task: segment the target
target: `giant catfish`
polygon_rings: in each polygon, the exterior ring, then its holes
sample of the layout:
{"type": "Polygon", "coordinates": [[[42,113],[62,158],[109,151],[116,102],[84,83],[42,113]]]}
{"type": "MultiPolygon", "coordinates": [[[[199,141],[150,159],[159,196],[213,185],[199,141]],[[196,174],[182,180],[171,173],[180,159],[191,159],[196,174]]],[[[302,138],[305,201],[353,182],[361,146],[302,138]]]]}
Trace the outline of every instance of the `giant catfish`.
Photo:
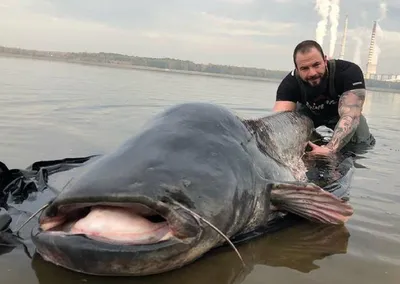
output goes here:
{"type": "Polygon", "coordinates": [[[291,212],[312,221],[340,225],[346,222],[353,212],[349,204],[305,179],[305,168],[301,158],[314,126],[310,119],[296,112],[283,112],[256,119],[242,119],[223,106],[207,103],[183,103],[164,110],[145,125],[142,130],[112,152],[101,157],[67,185],[42,213],[39,219],[40,226],[31,234],[37,251],[45,260],[77,272],[96,275],[135,276],[154,274],[176,269],[194,261],[212,249],[240,236],[256,230],[260,232],[265,228],[272,210],[291,212]]]}

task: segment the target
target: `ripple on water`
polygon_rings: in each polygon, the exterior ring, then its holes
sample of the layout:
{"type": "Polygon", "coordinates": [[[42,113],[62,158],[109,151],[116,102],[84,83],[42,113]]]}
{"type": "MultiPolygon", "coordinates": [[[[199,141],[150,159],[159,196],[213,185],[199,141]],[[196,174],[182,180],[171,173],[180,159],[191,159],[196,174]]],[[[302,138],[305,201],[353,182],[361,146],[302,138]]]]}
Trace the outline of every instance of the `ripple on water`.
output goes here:
{"type": "MultiPolygon", "coordinates": [[[[129,137],[150,117],[166,107],[182,102],[201,101],[220,103],[245,116],[260,116],[269,114],[274,101],[277,84],[270,83],[141,71],[92,67],[70,64],[0,58],[0,126],[2,136],[0,140],[0,159],[11,166],[24,167],[37,160],[90,155],[111,149],[129,137]]],[[[237,283],[328,283],[398,284],[400,277],[400,181],[399,168],[400,154],[398,125],[400,121],[400,95],[370,92],[368,99],[370,106],[367,117],[377,141],[376,147],[356,159],[361,166],[355,170],[350,201],[356,210],[346,227],[350,233],[349,243],[338,238],[336,234],[321,236],[311,229],[309,237],[306,231],[285,231],[278,235],[282,242],[269,242],[267,237],[251,243],[253,250],[249,254],[250,258],[254,257],[255,264],[237,283]],[[311,268],[312,272],[301,272],[296,266],[311,268]],[[303,237],[303,242],[297,243],[303,237]]],[[[28,259],[19,248],[0,256],[0,270],[2,284],[21,283],[36,284],[39,277],[40,283],[81,283],[82,279],[95,283],[155,283],[151,279],[129,280],[94,278],[73,273],[53,266],[28,259]]],[[[231,283],[240,269],[233,269],[238,262],[233,253],[213,255],[171,275],[157,277],[160,283],[176,283],[177,278],[190,283],[231,283]]]]}

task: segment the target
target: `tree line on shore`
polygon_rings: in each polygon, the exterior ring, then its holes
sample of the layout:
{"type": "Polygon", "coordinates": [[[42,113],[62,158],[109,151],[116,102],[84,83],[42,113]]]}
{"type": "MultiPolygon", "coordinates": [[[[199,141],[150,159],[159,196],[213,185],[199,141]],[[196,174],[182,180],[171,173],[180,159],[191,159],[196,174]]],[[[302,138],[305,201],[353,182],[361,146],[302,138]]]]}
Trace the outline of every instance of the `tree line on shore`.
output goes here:
{"type": "MultiPolygon", "coordinates": [[[[0,46],[0,53],[5,54],[19,56],[71,62],[76,62],[109,65],[132,66],[183,71],[197,72],[224,75],[281,80],[287,75],[289,71],[273,70],[269,70],[261,68],[244,67],[224,65],[209,64],[195,63],[191,61],[171,58],[158,58],[131,56],[122,54],[101,52],[97,53],[81,52],[42,51],[0,46]]],[[[400,90],[400,82],[394,82],[366,79],[366,85],[371,88],[400,90]]]]}

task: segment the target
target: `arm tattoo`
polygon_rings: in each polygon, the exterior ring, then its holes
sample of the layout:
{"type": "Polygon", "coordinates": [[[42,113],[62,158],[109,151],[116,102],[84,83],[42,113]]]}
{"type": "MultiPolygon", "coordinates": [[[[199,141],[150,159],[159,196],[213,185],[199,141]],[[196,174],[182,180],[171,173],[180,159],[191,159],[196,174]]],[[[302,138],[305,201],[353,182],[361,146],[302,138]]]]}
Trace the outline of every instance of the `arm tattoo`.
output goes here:
{"type": "Polygon", "coordinates": [[[348,143],[354,134],[357,128],[359,123],[362,110],[365,99],[365,89],[356,89],[345,92],[340,98],[338,106],[338,110],[340,118],[335,128],[331,141],[326,145],[335,152],[340,150],[344,146],[348,143]]]}

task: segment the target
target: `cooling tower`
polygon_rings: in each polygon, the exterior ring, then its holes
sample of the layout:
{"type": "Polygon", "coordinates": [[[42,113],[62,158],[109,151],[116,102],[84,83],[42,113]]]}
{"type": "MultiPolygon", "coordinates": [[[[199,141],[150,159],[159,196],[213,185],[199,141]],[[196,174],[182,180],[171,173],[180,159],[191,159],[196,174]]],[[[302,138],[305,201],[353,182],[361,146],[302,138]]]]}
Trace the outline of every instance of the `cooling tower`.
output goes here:
{"type": "Polygon", "coordinates": [[[376,29],[377,23],[378,22],[374,21],[373,26],[370,43],[368,57],[368,61],[366,67],[366,78],[369,78],[371,74],[376,74],[377,68],[377,62],[374,62],[375,43],[376,33],[376,29]]]}

